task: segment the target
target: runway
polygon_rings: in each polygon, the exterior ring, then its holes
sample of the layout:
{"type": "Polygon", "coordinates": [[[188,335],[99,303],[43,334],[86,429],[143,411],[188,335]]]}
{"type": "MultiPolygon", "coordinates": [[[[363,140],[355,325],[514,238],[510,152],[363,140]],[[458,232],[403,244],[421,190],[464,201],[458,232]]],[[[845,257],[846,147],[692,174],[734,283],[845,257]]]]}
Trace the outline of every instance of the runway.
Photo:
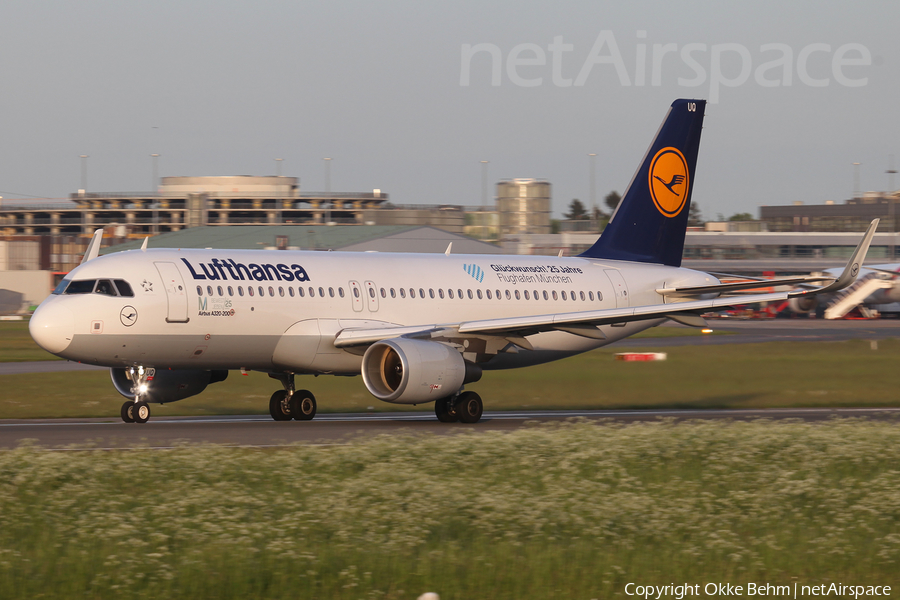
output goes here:
{"type": "Polygon", "coordinates": [[[117,418],[28,420],[0,420],[0,448],[13,448],[25,442],[56,450],[107,449],[111,450],[171,448],[187,444],[210,443],[230,446],[264,448],[300,444],[325,445],[346,443],[354,438],[402,434],[441,435],[515,430],[534,422],[559,422],[579,418],[597,422],[608,420],[625,423],[663,419],[688,420],[747,420],[765,418],[778,420],[797,419],[809,422],[851,417],[895,421],[900,425],[900,408],[854,408],[842,409],[799,409],[711,410],[608,410],[586,411],[525,411],[485,412],[481,422],[473,425],[439,423],[430,412],[401,413],[321,414],[312,421],[275,422],[268,416],[169,417],[152,419],[146,424],[126,424],[117,418]]]}

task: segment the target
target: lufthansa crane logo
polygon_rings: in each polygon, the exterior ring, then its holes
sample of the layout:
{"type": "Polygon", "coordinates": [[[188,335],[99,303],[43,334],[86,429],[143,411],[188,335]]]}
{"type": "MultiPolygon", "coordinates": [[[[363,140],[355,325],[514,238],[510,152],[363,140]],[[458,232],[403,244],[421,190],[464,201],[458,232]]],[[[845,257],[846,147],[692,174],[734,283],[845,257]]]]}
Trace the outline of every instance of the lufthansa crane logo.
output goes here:
{"type": "Polygon", "coordinates": [[[120,310],[120,321],[124,326],[129,327],[135,324],[137,320],[138,316],[136,309],[133,306],[127,305],[120,310]]]}
{"type": "Polygon", "coordinates": [[[674,147],[667,147],[658,151],[651,163],[649,171],[649,187],[650,193],[656,207],[664,216],[672,218],[678,215],[684,207],[689,187],[689,174],[686,161],[682,153],[674,147]]]}

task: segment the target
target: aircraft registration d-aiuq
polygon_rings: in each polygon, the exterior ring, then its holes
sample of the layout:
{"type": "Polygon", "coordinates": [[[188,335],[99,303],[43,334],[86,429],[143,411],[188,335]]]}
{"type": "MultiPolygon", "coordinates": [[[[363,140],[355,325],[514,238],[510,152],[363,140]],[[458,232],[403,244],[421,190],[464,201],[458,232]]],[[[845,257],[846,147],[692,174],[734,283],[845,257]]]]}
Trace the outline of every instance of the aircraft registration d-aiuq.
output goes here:
{"type": "Polygon", "coordinates": [[[269,400],[273,420],[310,420],[318,407],[313,393],[295,387],[296,375],[361,375],[368,392],[384,402],[403,404],[433,403],[439,421],[474,423],[482,417],[483,400],[463,386],[478,381],[484,371],[522,367],[556,360],[604,346],[669,320],[702,326],[701,312],[742,304],[796,298],[838,290],[854,282],[878,223],[873,221],[841,275],[724,285],[713,275],[680,267],[705,107],[705,100],[674,101],[610,222],[595,245],[578,257],[475,255],[378,253],[163,249],[141,249],[98,256],[102,231],[96,232],[81,264],[69,273],[35,312],[28,327],[36,342],[51,353],[70,360],[109,367],[114,386],[127,400],[120,411],[123,421],[142,423],[149,419],[149,404],[185,399],[226,378],[230,369],[264,371],[283,385],[269,400]],[[724,292],[817,281],[821,288],[719,297],[724,292]]]}

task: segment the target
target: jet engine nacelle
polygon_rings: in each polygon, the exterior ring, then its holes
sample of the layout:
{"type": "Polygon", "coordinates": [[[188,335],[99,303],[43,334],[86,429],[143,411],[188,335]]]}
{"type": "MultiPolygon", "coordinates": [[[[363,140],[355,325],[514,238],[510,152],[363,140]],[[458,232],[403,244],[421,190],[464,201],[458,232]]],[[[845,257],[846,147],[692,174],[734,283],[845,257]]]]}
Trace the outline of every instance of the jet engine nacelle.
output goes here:
{"type": "MultiPolygon", "coordinates": [[[[146,382],[147,390],[141,394],[141,399],[149,403],[165,403],[172,402],[193,396],[202,392],[209,384],[225,380],[229,374],[227,370],[208,371],[204,370],[164,370],[160,369],[146,382]]],[[[128,375],[128,369],[122,368],[111,368],[110,372],[112,381],[117,391],[128,399],[134,399],[133,384],[128,375]]]]}
{"type": "Polygon", "coordinates": [[[362,363],[362,374],[366,387],[374,396],[382,401],[401,404],[414,404],[433,401],[456,393],[466,383],[477,381],[482,376],[480,367],[465,362],[459,351],[444,343],[403,338],[378,341],[366,351],[362,363]]]}
{"type": "Polygon", "coordinates": [[[801,314],[807,314],[816,309],[818,301],[816,296],[803,296],[799,297],[795,297],[788,300],[789,309],[794,313],[801,314]]]}

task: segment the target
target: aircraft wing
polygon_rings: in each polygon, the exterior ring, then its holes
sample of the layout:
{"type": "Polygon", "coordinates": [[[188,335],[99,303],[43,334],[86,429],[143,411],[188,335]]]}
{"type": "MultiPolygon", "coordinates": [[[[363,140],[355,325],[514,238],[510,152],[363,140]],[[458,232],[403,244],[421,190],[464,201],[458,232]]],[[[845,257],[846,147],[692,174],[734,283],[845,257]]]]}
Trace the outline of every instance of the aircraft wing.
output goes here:
{"type": "Polygon", "coordinates": [[[346,347],[372,344],[382,339],[398,337],[430,337],[434,334],[443,335],[488,335],[508,338],[515,344],[525,348],[530,346],[525,336],[547,331],[558,330],[603,340],[604,335],[596,326],[638,321],[668,318],[682,322],[693,320],[700,321],[700,313],[740,305],[781,300],[836,291],[849,285],[855,281],[877,227],[878,219],[874,219],[841,274],[836,278],[827,278],[831,283],[823,287],[807,290],[772,293],[739,295],[730,297],[598,310],[468,321],[460,323],[435,324],[407,327],[390,327],[347,329],[340,331],[333,344],[337,347],[346,347]]]}
{"type": "Polygon", "coordinates": [[[760,294],[665,304],[552,314],[469,321],[460,323],[433,324],[413,327],[391,327],[344,329],[336,337],[334,343],[335,347],[346,347],[368,345],[384,339],[400,337],[421,337],[465,335],[487,335],[514,339],[512,343],[528,348],[529,344],[522,338],[541,332],[558,330],[596,339],[604,339],[605,335],[596,327],[604,325],[665,318],[685,322],[693,318],[698,320],[701,313],[739,305],[770,301],[782,301],[796,295],[805,295],[813,293],[804,291],[760,294]]]}
{"type": "Polygon", "coordinates": [[[705,286],[698,286],[679,288],[661,288],[656,290],[661,296],[687,296],[714,293],[721,293],[756,289],[766,287],[772,287],[790,285],[792,286],[826,281],[830,282],[835,281],[837,277],[825,276],[805,276],[799,277],[768,279],[759,279],[747,282],[729,283],[705,286]]]}

